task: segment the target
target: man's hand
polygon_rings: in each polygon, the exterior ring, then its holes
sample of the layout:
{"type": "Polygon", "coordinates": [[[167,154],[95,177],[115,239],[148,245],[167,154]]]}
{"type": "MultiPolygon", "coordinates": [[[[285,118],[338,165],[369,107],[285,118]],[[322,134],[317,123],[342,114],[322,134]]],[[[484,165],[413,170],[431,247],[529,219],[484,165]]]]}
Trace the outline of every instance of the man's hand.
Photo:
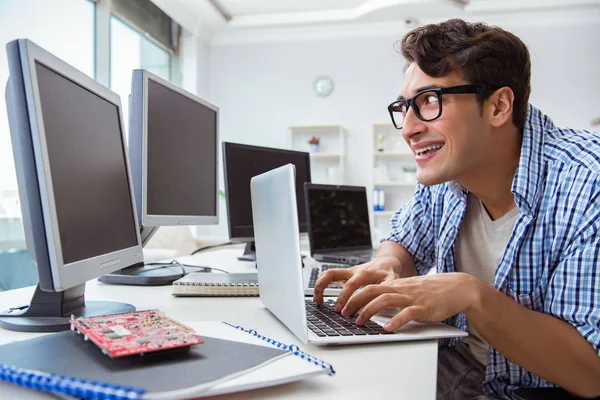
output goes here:
{"type": "Polygon", "coordinates": [[[367,263],[345,269],[334,269],[328,270],[320,275],[315,285],[313,300],[320,305],[323,301],[323,291],[330,283],[340,281],[346,281],[338,297],[336,305],[336,311],[341,311],[352,294],[358,289],[367,285],[373,285],[391,281],[397,279],[398,275],[395,268],[398,268],[399,262],[397,258],[388,256],[381,256],[373,259],[367,263]]]}
{"type": "Polygon", "coordinates": [[[397,279],[378,285],[369,285],[351,297],[341,311],[344,316],[352,315],[362,308],[356,321],[359,326],[366,323],[372,316],[386,308],[401,308],[400,312],[391,319],[384,327],[387,331],[395,331],[410,321],[425,322],[440,322],[459,313],[464,312],[478,301],[479,289],[484,283],[469,274],[461,273],[444,273],[433,275],[397,279]]]}

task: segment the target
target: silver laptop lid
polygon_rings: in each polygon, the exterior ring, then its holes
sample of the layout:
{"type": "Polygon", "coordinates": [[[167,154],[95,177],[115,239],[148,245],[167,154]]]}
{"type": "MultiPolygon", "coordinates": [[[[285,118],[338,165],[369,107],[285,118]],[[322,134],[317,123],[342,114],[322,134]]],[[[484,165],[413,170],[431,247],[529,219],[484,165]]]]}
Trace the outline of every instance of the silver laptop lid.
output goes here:
{"type": "Polygon", "coordinates": [[[262,303],[303,342],[307,343],[308,337],[302,275],[302,266],[299,237],[298,218],[296,205],[295,168],[292,163],[251,178],[251,196],[260,296],[262,303]]]}

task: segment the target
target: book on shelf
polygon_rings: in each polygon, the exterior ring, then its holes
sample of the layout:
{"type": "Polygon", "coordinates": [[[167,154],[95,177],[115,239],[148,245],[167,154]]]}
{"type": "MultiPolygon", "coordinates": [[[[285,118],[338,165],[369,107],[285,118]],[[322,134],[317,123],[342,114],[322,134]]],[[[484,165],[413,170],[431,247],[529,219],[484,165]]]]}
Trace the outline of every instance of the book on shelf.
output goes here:
{"type": "Polygon", "coordinates": [[[259,291],[258,278],[256,273],[208,273],[198,272],[191,273],[173,282],[173,289],[172,296],[197,296],[220,297],[238,297],[259,296],[259,291]]]}
{"type": "Polygon", "coordinates": [[[197,398],[262,388],[300,380],[323,374],[336,374],[332,366],[303,352],[296,345],[287,345],[261,335],[255,331],[217,321],[185,322],[204,340],[204,344],[191,347],[189,351],[170,352],[132,356],[112,359],[104,355],[91,343],[83,340],[81,336],[69,331],[37,337],[0,346],[0,392],[11,395],[11,384],[53,394],[57,396],[72,396],[85,399],[176,399],[197,398]]]}

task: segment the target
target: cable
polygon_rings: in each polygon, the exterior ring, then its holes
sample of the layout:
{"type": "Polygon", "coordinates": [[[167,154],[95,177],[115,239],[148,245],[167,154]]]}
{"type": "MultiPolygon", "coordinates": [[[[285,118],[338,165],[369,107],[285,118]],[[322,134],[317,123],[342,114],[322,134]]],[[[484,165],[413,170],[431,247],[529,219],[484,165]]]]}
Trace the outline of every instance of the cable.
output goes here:
{"type": "Polygon", "coordinates": [[[187,274],[184,267],[190,268],[203,269],[218,271],[226,273],[230,273],[229,272],[218,268],[202,266],[198,266],[186,264],[182,264],[176,260],[172,260],[171,262],[167,262],[163,263],[159,262],[151,263],[146,263],[145,266],[157,265],[158,267],[148,269],[145,271],[150,271],[158,269],[167,268],[173,265],[179,266],[183,270],[183,275],[187,274]]]}
{"type": "MultiPolygon", "coordinates": [[[[182,265],[182,264],[175,260],[173,260],[169,262],[162,262],[148,263],[144,264],[144,266],[148,266],[157,265],[157,267],[144,270],[146,272],[164,268],[167,268],[173,265],[175,265],[179,266],[182,270],[182,276],[186,275],[186,272],[182,265]]],[[[204,268],[199,266],[198,266],[197,268],[204,268]]]]}
{"type": "Polygon", "coordinates": [[[231,242],[229,242],[224,243],[215,245],[211,245],[199,248],[192,252],[191,255],[196,255],[194,254],[210,249],[225,246],[234,244],[238,244],[239,243],[229,241],[231,242]]]}
{"type": "MultiPolygon", "coordinates": [[[[201,267],[207,269],[208,269],[212,271],[217,271],[225,273],[229,273],[231,272],[222,269],[211,267],[201,267]]],[[[186,266],[185,264],[182,265],[186,266]]]]}

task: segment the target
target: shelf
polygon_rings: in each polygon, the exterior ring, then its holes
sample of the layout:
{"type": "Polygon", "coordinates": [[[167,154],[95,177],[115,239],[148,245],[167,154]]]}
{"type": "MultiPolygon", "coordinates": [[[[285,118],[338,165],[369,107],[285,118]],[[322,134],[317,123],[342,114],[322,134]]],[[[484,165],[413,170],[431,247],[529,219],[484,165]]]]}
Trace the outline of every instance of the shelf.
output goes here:
{"type": "Polygon", "coordinates": [[[315,152],[311,152],[309,153],[311,158],[325,159],[330,158],[340,158],[344,156],[340,153],[325,153],[315,152]]]}
{"type": "Polygon", "coordinates": [[[373,222],[373,231],[376,239],[385,238],[389,231],[389,224],[397,209],[408,203],[414,194],[417,186],[416,174],[417,166],[416,160],[412,150],[395,127],[389,123],[378,123],[372,125],[372,146],[369,150],[372,155],[372,179],[373,199],[379,198],[380,194],[375,192],[384,192],[384,211],[371,211],[373,222]]]}
{"type": "Polygon", "coordinates": [[[299,134],[313,132],[317,131],[322,132],[326,134],[339,134],[344,131],[341,126],[337,125],[323,125],[321,126],[293,126],[289,128],[292,131],[290,132],[299,134]]]}
{"type": "Polygon", "coordinates": [[[374,216],[392,216],[394,215],[396,211],[375,211],[373,212],[374,216]]]}
{"type": "Polygon", "coordinates": [[[377,123],[372,126],[376,129],[392,129],[396,130],[392,123],[377,123]]]}
{"type": "Polygon", "coordinates": [[[381,182],[379,183],[374,183],[374,187],[406,187],[413,188],[416,186],[417,182],[381,182]]]}
{"type": "Polygon", "coordinates": [[[403,157],[414,156],[413,153],[409,152],[401,152],[395,151],[393,152],[375,152],[373,153],[375,157],[403,157]]]}
{"type": "Polygon", "coordinates": [[[295,126],[289,127],[290,137],[289,148],[298,151],[308,152],[311,160],[311,177],[313,182],[335,184],[343,184],[345,180],[344,171],[345,153],[345,129],[340,125],[306,125],[304,126],[295,126]],[[313,136],[321,139],[317,151],[312,152],[308,142],[313,136]]]}

